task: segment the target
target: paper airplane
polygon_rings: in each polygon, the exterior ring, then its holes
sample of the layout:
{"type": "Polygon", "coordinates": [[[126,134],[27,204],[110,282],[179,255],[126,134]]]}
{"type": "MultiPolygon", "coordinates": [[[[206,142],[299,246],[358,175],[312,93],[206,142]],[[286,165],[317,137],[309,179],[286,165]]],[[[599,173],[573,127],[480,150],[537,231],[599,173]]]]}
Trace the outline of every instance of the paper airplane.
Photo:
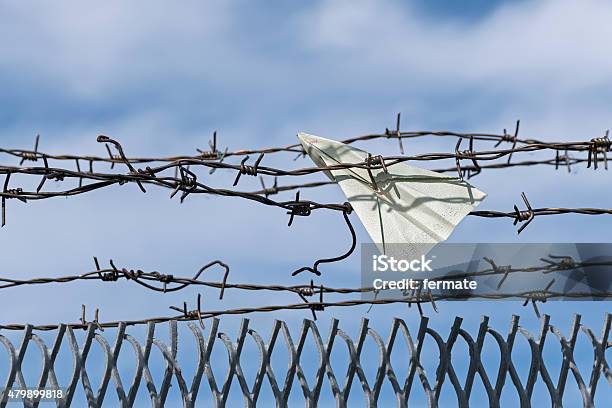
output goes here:
{"type": "MultiPolygon", "coordinates": [[[[468,183],[455,177],[401,163],[397,163],[382,169],[353,168],[323,171],[331,180],[338,183],[372,239],[382,253],[387,254],[398,246],[389,244],[418,244],[413,246],[402,245],[404,255],[416,255],[426,252],[436,244],[447,239],[460,221],[484,199],[487,195],[468,183]]],[[[298,137],[307,154],[320,168],[335,165],[364,163],[371,155],[367,152],[339,142],[300,132],[298,137]]]]}

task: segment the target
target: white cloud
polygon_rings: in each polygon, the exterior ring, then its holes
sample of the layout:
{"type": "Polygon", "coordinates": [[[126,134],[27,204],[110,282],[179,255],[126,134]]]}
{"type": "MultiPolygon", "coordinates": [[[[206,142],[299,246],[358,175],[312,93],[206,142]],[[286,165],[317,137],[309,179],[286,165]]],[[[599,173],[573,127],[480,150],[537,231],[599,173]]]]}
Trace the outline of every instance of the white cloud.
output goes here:
{"type": "Polygon", "coordinates": [[[153,81],[155,76],[167,70],[177,70],[185,74],[202,72],[201,58],[193,59],[201,49],[214,49],[216,43],[224,34],[228,8],[221,3],[189,1],[173,4],[157,1],[136,1],[132,2],[110,1],[97,4],[87,4],[76,0],[62,3],[38,3],[35,10],[26,2],[12,2],[2,4],[0,15],[0,34],[4,39],[3,53],[0,58],[2,64],[15,70],[36,77],[59,82],[78,95],[91,97],[105,93],[110,87],[124,85],[144,79],[153,81]]]}
{"type": "Polygon", "coordinates": [[[361,72],[379,72],[394,78],[407,78],[415,75],[426,80],[425,85],[432,85],[433,81],[444,84],[475,83],[480,85],[498,81],[495,85],[508,89],[525,84],[539,88],[572,90],[608,82],[612,62],[608,42],[612,32],[609,21],[612,16],[612,4],[598,0],[586,1],[519,2],[500,7],[482,20],[468,23],[464,22],[440,21],[419,14],[410,7],[400,6],[399,2],[392,1],[382,2],[365,0],[351,1],[323,2],[303,19],[302,31],[306,45],[315,51],[337,56],[361,67],[361,72]]]}
{"type": "Polygon", "coordinates": [[[431,117],[434,109],[439,119],[478,115],[478,109],[496,110],[488,123],[480,117],[478,124],[497,127],[518,117],[532,119],[529,114],[564,120],[584,112],[599,132],[608,109],[602,103],[590,103],[594,95],[604,95],[611,84],[612,59],[607,42],[612,30],[607,22],[612,16],[612,4],[598,0],[572,1],[518,2],[502,6],[477,21],[438,20],[398,1],[328,1],[299,11],[280,13],[268,22],[260,19],[271,10],[258,9],[245,16],[245,5],[238,2],[183,2],[170,6],[163,2],[106,2],[93,8],[78,2],[41,5],[34,11],[23,2],[6,3],[0,7],[0,35],[5,39],[0,61],[8,79],[12,76],[34,84],[51,85],[57,95],[92,104],[117,107],[126,116],[163,112],[172,127],[172,116],[183,120],[184,111],[229,110],[252,123],[275,112],[290,111],[303,122],[307,115],[313,118],[347,115],[364,122],[373,120],[372,109],[386,110],[388,115],[399,109],[416,118],[431,117]],[[441,99],[459,101],[450,108],[441,99]]]}
{"type": "MultiPolygon", "coordinates": [[[[5,38],[0,63],[22,74],[60,83],[76,94],[94,98],[122,88],[156,86],[155,81],[171,79],[241,86],[254,82],[270,84],[290,81],[313,71],[318,73],[317,82],[338,87],[351,78],[366,88],[381,84],[416,87],[452,87],[486,86],[511,92],[535,94],[534,90],[546,90],[548,96],[566,95],[570,92],[608,83],[612,62],[608,44],[612,29],[608,22],[612,16],[612,4],[600,0],[572,1],[519,2],[502,6],[479,21],[435,20],[398,1],[327,1],[305,11],[300,18],[279,16],[276,27],[265,27],[272,35],[285,36],[289,27],[297,37],[286,36],[280,50],[251,52],[248,45],[254,32],[244,27],[246,20],[239,3],[200,2],[192,1],[169,5],[163,2],[107,2],[93,6],[77,2],[40,4],[35,12],[26,2],[3,3],[0,12],[0,34],[5,38]]],[[[312,84],[292,82],[296,88],[311,92],[312,84]]]]}

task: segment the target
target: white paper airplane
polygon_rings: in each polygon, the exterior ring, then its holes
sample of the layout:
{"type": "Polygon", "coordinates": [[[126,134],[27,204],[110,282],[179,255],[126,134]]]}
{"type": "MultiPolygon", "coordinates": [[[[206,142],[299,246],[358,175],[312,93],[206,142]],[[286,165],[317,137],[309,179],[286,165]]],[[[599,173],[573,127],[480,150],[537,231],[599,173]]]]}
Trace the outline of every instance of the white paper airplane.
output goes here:
{"type": "MultiPolygon", "coordinates": [[[[432,248],[435,244],[447,239],[459,222],[485,198],[487,195],[459,178],[412,166],[403,163],[391,164],[385,169],[350,168],[335,170],[325,170],[325,174],[333,181],[338,183],[372,239],[382,253],[389,254],[391,248],[389,244],[417,244],[413,254],[410,245],[403,245],[403,255],[415,255],[424,253],[423,248],[432,248]]],[[[319,167],[326,167],[334,165],[364,163],[371,155],[364,151],[339,142],[299,132],[298,137],[306,152],[319,167]]]]}

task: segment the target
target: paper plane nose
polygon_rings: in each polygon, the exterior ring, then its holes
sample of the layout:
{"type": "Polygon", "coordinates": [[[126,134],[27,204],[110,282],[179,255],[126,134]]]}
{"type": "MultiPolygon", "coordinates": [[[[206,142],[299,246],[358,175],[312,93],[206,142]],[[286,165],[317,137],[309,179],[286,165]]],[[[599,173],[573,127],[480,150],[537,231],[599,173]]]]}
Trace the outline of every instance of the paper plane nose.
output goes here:
{"type": "Polygon", "coordinates": [[[317,144],[316,143],[317,139],[319,139],[318,137],[313,135],[301,132],[299,132],[297,136],[300,142],[305,149],[309,145],[317,144]]]}

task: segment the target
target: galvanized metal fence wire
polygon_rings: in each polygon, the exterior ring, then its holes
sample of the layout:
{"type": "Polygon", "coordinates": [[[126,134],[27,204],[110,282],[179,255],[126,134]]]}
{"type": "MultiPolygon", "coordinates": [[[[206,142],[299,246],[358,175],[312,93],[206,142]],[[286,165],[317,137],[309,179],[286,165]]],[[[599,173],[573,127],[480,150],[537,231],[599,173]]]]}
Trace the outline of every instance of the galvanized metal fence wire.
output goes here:
{"type": "MultiPolygon", "coordinates": [[[[371,328],[367,319],[363,319],[356,337],[351,337],[341,327],[340,321],[334,319],[326,336],[313,320],[304,320],[297,336],[293,337],[287,323],[276,320],[268,337],[253,329],[248,319],[243,319],[237,334],[232,335],[221,331],[220,320],[212,319],[206,330],[193,323],[188,323],[191,339],[179,338],[178,322],[168,322],[169,343],[159,339],[162,324],[148,323],[145,338],[141,341],[128,332],[126,323],[120,323],[115,334],[102,334],[94,323],[87,325],[80,345],[73,327],[61,324],[56,330],[52,344],[46,344],[30,325],[23,327],[21,340],[16,345],[0,331],[0,341],[8,354],[8,376],[5,381],[6,390],[0,396],[0,407],[8,406],[8,388],[34,387],[66,390],[64,396],[56,401],[58,408],[75,405],[75,397],[81,389],[89,407],[113,406],[133,407],[139,397],[148,399],[153,407],[162,407],[167,403],[170,387],[175,383],[184,407],[202,406],[203,401],[213,401],[215,406],[226,406],[232,389],[238,388],[246,406],[256,406],[259,401],[270,407],[271,401],[261,402],[259,396],[268,394],[278,407],[287,406],[292,390],[302,395],[307,407],[316,407],[322,395],[329,391],[337,407],[347,407],[350,394],[361,395],[366,406],[376,406],[382,401],[394,400],[401,407],[407,407],[411,397],[421,396],[429,407],[443,406],[440,400],[444,386],[453,392],[459,407],[469,407],[476,397],[480,406],[500,407],[506,393],[515,394],[521,407],[544,406],[595,406],[595,394],[600,387],[612,387],[612,373],[605,351],[612,346],[609,338],[612,316],[607,314],[600,335],[581,323],[581,316],[576,315],[568,333],[564,334],[552,324],[548,315],[543,315],[539,332],[531,333],[520,326],[518,315],[512,318],[508,332],[504,334],[490,327],[488,317],[482,317],[477,332],[471,334],[462,327],[462,318],[456,317],[447,337],[432,328],[427,317],[421,317],[420,323],[412,325],[401,319],[394,319],[387,336],[371,328]],[[28,362],[23,359],[29,347],[39,349],[43,362],[36,384],[26,384],[22,370],[28,362]],[[590,372],[581,372],[576,363],[574,352],[580,335],[592,345],[593,361],[590,372]],[[62,344],[67,344],[72,358],[72,369],[67,383],[60,383],[57,376],[58,354],[62,344]],[[189,377],[179,364],[181,343],[196,340],[196,353],[185,356],[195,364],[194,375],[189,377]],[[227,351],[228,371],[222,379],[214,375],[212,356],[214,347],[227,351]],[[562,357],[560,367],[552,367],[545,357],[545,344],[558,343],[562,357]],[[119,355],[136,360],[133,376],[127,379],[118,367],[119,355]],[[499,356],[499,364],[481,357],[486,339],[492,339],[499,356]],[[289,367],[281,370],[272,369],[273,350],[285,352],[289,367]],[[156,381],[152,373],[153,355],[162,355],[165,366],[161,380],[156,381]],[[467,346],[468,353],[461,356],[468,368],[464,375],[458,374],[455,355],[467,346]],[[86,367],[94,348],[102,349],[104,363],[86,367]],[[534,400],[534,389],[539,384],[545,387],[549,401],[534,400]],[[528,347],[531,356],[513,358],[520,343],[528,347]],[[377,357],[364,353],[366,341],[373,342],[378,350],[377,357]],[[364,366],[364,359],[375,359],[377,366],[372,376],[364,366]],[[247,342],[254,342],[259,352],[257,356],[245,352],[247,342]],[[254,376],[246,376],[243,368],[247,363],[257,368],[254,376]],[[435,352],[423,352],[426,341],[433,341],[435,352]],[[425,362],[438,364],[433,372],[425,372],[425,362]],[[310,378],[304,366],[314,364],[316,370],[310,378]],[[315,345],[315,355],[305,351],[307,342],[315,345]],[[92,376],[102,379],[97,389],[90,382],[92,376]],[[486,395],[474,395],[474,388],[484,389],[486,395]],[[340,359],[346,362],[342,371],[337,366],[340,359]],[[571,387],[579,389],[579,394],[565,391],[571,387]]],[[[27,407],[37,407],[40,401],[25,398],[22,402],[27,407]]]]}

